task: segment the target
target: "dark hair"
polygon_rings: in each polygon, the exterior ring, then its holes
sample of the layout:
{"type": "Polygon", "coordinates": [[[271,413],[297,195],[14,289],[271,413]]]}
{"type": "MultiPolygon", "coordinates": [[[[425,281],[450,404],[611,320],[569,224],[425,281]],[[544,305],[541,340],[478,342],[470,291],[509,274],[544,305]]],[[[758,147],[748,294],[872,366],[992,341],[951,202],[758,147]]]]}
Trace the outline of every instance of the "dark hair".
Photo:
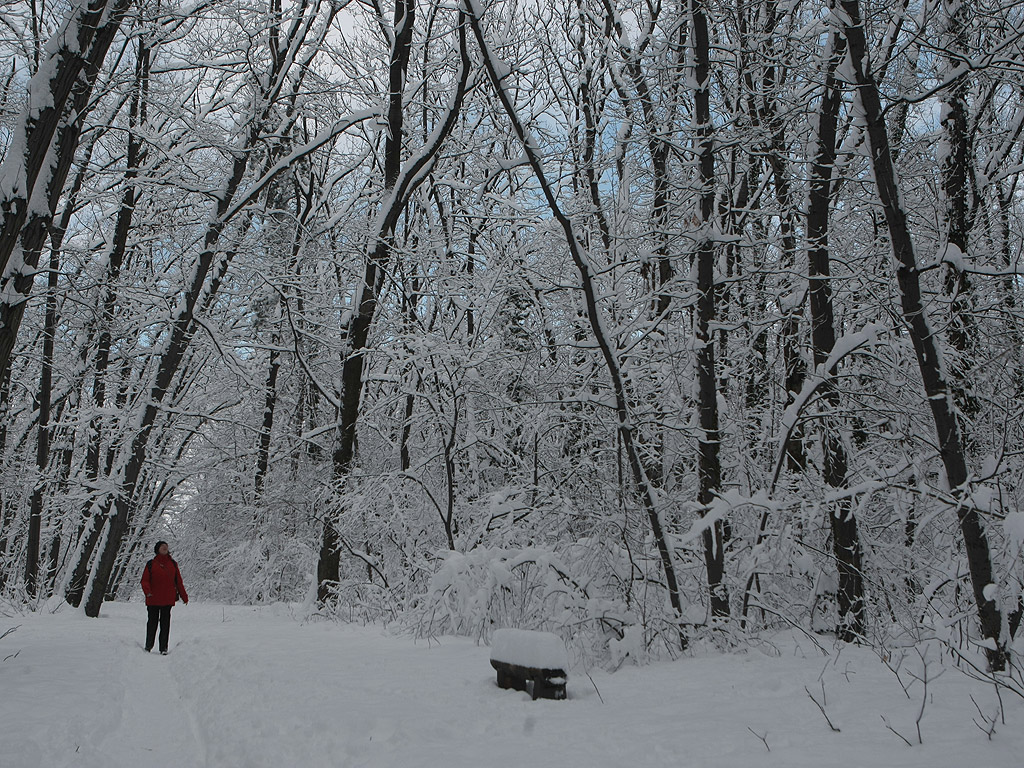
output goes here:
{"type": "Polygon", "coordinates": [[[168,543],[165,541],[160,540],[162,541],[159,541],[155,544],[154,549],[155,554],[159,554],[159,552],[161,545],[165,545],[168,543]]]}

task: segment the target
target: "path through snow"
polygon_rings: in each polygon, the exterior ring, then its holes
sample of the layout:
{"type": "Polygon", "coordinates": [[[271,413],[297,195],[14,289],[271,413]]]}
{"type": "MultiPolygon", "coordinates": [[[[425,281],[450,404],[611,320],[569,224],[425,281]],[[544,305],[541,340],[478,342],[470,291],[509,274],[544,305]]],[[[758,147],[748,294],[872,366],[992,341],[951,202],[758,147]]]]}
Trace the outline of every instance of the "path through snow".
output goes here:
{"type": "Polygon", "coordinates": [[[934,661],[922,725],[923,745],[908,746],[886,728],[886,722],[914,743],[923,687],[915,682],[907,699],[895,675],[868,649],[848,648],[824,658],[806,639],[779,641],[781,652],[716,655],[623,669],[613,675],[592,669],[593,685],[581,668],[570,670],[568,702],[532,701],[523,693],[497,689],[487,649],[461,637],[419,644],[376,628],[300,621],[287,606],[252,608],[196,604],[174,608],[170,656],[147,654],[141,648],[146,612],[138,603],[105,605],[103,618],[93,621],[72,610],[0,618],[0,633],[15,624],[19,628],[0,642],[0,765],[4,768],[280,768],[329,766],[347,768],[474,768],[530,765],[569,768],[692,766],[696,768],[875,766],[882,768],[942,768],[974,764],[995,768],[1020,768],[1024,761],[1024,700],[1004,692],[1006,719],[991,741],[972,722],[979,719],[971,695],[987,715],[996,712],[995,690],[934,661]],[[831,731],[804,686],[817,696],[840,733],[831,731]]]}

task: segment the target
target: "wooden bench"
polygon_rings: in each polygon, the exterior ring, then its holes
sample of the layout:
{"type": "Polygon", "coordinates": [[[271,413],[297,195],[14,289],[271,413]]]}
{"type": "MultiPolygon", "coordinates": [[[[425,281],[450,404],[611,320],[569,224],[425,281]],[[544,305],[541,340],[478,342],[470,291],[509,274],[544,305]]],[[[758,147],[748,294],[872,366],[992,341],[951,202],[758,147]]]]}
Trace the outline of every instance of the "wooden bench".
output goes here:
{"type": "Polygon", "coordinates": [[[497,683],[500,688],[519,690],[529,693],[534,701],[539,698],[558,700],[566,700],[567,658],[565,646],[561,638],[551,633],[512,629],[502,629],[495,632],[492,641],[490,663],[497,673],[497,683]]]}

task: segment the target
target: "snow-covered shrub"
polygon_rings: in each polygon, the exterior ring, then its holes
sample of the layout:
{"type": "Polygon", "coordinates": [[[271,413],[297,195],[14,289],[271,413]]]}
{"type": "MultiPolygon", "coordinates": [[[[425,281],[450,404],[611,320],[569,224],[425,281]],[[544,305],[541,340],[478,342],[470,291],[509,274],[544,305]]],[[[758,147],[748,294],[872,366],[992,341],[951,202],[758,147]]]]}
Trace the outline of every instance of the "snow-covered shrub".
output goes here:
{"type": "Polygon", "coordinates": [[[259,504],[247,503],[239,490],[228,485],[202,484],[182,515],[168,529],[167,539],[176,543],[175,557],[179,560],[190,592],[203,599],[245,604],[303,600],[315,567],[314,526],[310,524],[315,500],[305,497],[307,488],[301,481],[277,483],[269,488],[259,504]]]}
{"type": "Polygon", "coordinates": [[[656,622],[648,629],[641,625],[641,616],[625,600],[610,593],[605,582],[585,570],[587,559],[581,556],[590,550],[590,544],[584,543],[559,552],[538,548],[503,548],[481,547],[466,553],[448,552],[431,579],[428,591],[406,618],[419,636],[446,634],[466,635],[487,643],[495,630],[503,628],[533,629],[559,634],[575,656],[593,660],[610,660],[617,666],[628,656],[638,660],[645,658],[656,622]]]}

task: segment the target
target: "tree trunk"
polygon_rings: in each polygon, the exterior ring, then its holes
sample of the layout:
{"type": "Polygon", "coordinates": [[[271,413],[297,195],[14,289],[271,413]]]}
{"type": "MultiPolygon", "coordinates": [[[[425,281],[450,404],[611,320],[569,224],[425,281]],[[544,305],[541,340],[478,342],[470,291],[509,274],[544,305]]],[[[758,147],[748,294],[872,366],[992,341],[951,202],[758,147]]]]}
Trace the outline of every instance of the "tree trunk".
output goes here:
{"type": "Polygon", "coordinates": [[[480,20],[475,14],[472,0],[468,0],[464,6],[482,55],[489,79],[539,184],[546,203],[563,231],[574,264],[580,276],[580,286],[584,295],[587,317],[593,337],[600,350],[613,390],[618,433],[626,453],[637,491],[648,517],[664,571],[670,603],[678,619],[682,619],[682,605],[670,548],[663,528],[655,492],[644,471],[639,449],[634,437],[635,429],[631,412],[628,388],[614,346],[614,341],[605,330],[599,305],[599,294],[589,256],[583,248],[572,222],[562,210],[544,170],[537,146],[521,121],[503,82],[495,56],[485,38],[480,20]]]}
{"type": "MultiPolygon", "coordinates": [[[[265,388],[265,399],[262,424],[260,429],[254,485],[257,500],[262,496],[265,480],[269,467],[269,459],[272,430],[277,399],[277,380],[280,367],[279,352],[276,348],[271,348],[269,358],[269,365],[265,388]]],[[[272,345],[277,343],[276,333],[272,345]]]]}
{"type": "Polygon", "coordinates": [[[77,148],[85,118],[93,106],[92,90],[108,51],[130,2],[126,0],[79,0],[47,44],[44,53],[45,62],[30,80],[28,104],[19,121],[11,148],[0,168],[0,213],[3,217],[0,233],[0,286],[4,298],[0,299],[0,377],[8,373],[17,335],[40,255],[77,148]]]}
{"type": "Polygon", "coordinates": [[[33,598],[37,595],[39,568],[42,514],[47,486],[46,474],[49,463],[51,432],[50,419],[54,348],[57,319],[57,287],[58,279],[60,239],[55,237],[50,252],[49,268],[44,318],[42,355],[39,388],[36,400],[38,415],[38,433],[36,457],[37,478],[32,491],[29,507],[30,513],[26,552],[25,586],[28,597],[33,598]]]}
{"type": "MultiPolygon", "coordinates": [[[[835,345],[836,335],[830,273],[829,222],[839,109],[841,95],[834,72],[845,55],[846,41],[834,32],[830,37],[830,50],[818,121],[817,144],[811,170],[807,224],[809,285],[814,368],[823,368],[835,345]]],[[[839,640],[850,642],[864,635],[864,591],[861,548],[857,523],[849,496],[836,501],[828,515],[838,573],[837,605],[838,621],[836,630],[839,640]]],[[[826,380],[822,387],[822,399],[830,411],[822,425],[824,479],[831,488],[840,489],[846,487],[848,470],[846,453],[841,438],[841,423],[836,413],[839,407],[839,397],[832,379],[834,371],[820,370],[826,380]]]]}
{"type": "MultiPolygon", "coordinates": [[[[408,472],[411,466],[411,456],[409,447],[415,403],[415,393],[421,385],[421,375],[418,368],[408,372],[411,390],[405,395],[399,440],[400,472],[408,472]]],[[[403,297],[403,306],[407,332],[412,333],[416,323],[419,300],[419,279],[413,276],[409,290],[403,297]]],[[[475,249],[475,229],[470,234],[467,261],[467,274],[472,278],[475,249]]],[[[472,305],[466,309],[467,338],[472,339],[474,331],[474,317],[472,305]]]]}
{"type": "MultiPolygon", "coordinates": [[[[968,385],[973,367],[973,345],[979,331],[970,312],[970,283],[962,263],[968,252],[968,237],[971,228],[968,179],[972,163],[972,140],[968,133],[968,80],[961,77],[946,90],[943,99],[940,124],[943,132],[946,151],[941,163],[942,188],[945,198],[946,253],[944,291],[950,302],[950,314],[947,333],[955,353],[950,366],[952,395],[961,414],[962,434],[966,451],[971,440],[970,425],[981,407],[968,385]]],[[[966,61],[967,29],[965,17],[968,12],[967,4],[955,0],[942,4],[947,10],[944,50],[949,72],[954,71],[966,61]]]]}
{"type": "Polygon", "coordinates": [[[1002,617],[997,603],[986,594],[993,582],[992,562],[988,542],[977,510],[970,501],[969,472],[949,385],[946,380],[938,340],[931,328],[922,303],[918,266],[905,212],[900,201],[878,89],[868,63],[867,43],[858,0],[839,0],[844,14],[842,21],[850,52],[849,56],[867,128],[872,164],[879,198],[883,208],[895,259],[898,264],[897,277],[904,319],[914,347],[937,434],[939,451],[965,543],[969,570],[983,636],[994,646],[985,650],[991,670],[1005,670],[1008,654],[1005,640],[1001,634],[1002,617]]]}
{"type": "MultiPolygon", "coordinates": [[[[383,285],[384,271],[391,254],[391,241],[398,215],[395,211],[390,226],[380,225],[367,259],[357,307],[349,324],[346,335],[347,348],[342,371],[342,392],[337,444],[332,457],[334,482],[340,487],[348,477],[355,451],[356,431],[362,387],[364,360],[369,329],[376,311],[379,293],[383,285]]],[[[388,104],[384,162],[384,195],[393,194],[401,169],[404,126],[404,87],[411,51],[415,17],[415,0],[395,0],[393,20],[393,42],[390,59],[388,104]]],[[[317,570],[319,602],[326,603],[331,597],[332,586],[340,581],[340,538],[333,520],[329,516],[324,519],[323,535],[317,570]]]]}
{"type": "MultiPolygon", "coordinates": [[[[69,191],[59,222],[50,228],[50,255],[44,316],[43,341],[39,391],[36,402],[39,415],[36,463],[38,474],[29,505],[30,517],[25,577],[26,590],[33,598],[37,593],[42,513],[47,489],[46,471],[49,461],[52,430],[49,425],[50,419],[54,347],[57,322],[57,298],[56,293],[61,251],[65,234],[78,210],[79,194],[86,178],[95,142],[91,142],[86,148],[83,159],[69,191]]],[[[51,548],[51,562],[54,556],[54,547],[59,548],[59,538],[51,548]]]]}
{"type": "MultiPolygon", "coordinates": [[[[340,486],[348,478],[355,452],[356,433],[369,331],[376,312],[388,262],[391,257],[395,227],[413,192],[425,180],[460,113],[468,82],[470,65],[461,15],[458,28],[460,59],[458,80],[446,111],[422,149],[404,168],[402,164],[404,92],[415,18],[415,0],[396,0],[394,15],[394,40],[391,52],[387,119],[388,129],[385,143],[384,196],[376,221],[355,311],[347,328],[345,357],[342,370],[342,392],[338,417],[338,442],[332,457],[334,482],[340,486]]],[[[317,569],[318,599],[323,604],[331,598],[332,586],[340,580],[340,538],[333,519],[329,516],[324,519],[322,540],[317,569]]]]}
{"type": "Polygon", "coordinates": [[[53,595],[56,585],[56,580],[60,564],[60,554],[62,542],[62,538],[59,527],[58,527],[51,538],[48,559],[47,557],[48,567],[46,578],[46,597],[48,598],[53,595]]]}
{"type": "MultiPolygon", "coordinates": [[[[766,49],[766,64],[758,90],[761,95],[760,105],[751,107],[753,121],[768,133],[765,152],[774,183],[775,194],[779,207],[779,222],[782,255],[781,270],[784,275],[796,273],[797,249],[796,218],[785,138],[785,124],[775,97],[779,87],[777,69],[766,49]]],[[[785,294],[786,287],[782,288],[779,300],[780,322],[780,343],[783,361],[786,407],[792,404],[803,387],[807,375],[806,362],[801,350],[800,330],[805,293],[794,279],[788,287],[789,293],[785,294]]],[[[787,452],[787,469],[796,475],[805,471],[807,460],[803,427],[798,423],[793,429],[787,452]]],[[[762,48],[771,49],[779,22],[776,2],[768,2],[763,9],[765,16],[762,31],[762,48]]],[[[752,94],[748,97],[753,103],[756,97],[752,94]]],[[[754,84],[750,83],[750,89],[754,92],[754,84]]]]}
{"type": "MultiPolygon", "coordinates": [[[[699,211],[701,229],[697,249],[697,353],[699,417],[700,428],[698,473],[699,491],[698,498],[702,515],[707,514],[721,490],[720,442],[717,380],[715,368],[715,347],[711,324],[715,318],[715,248],[712,236],[715,194],[714,146],[710,110],[710,45],[706,12],[702,0],[691,0],[690,9],[693,32],[694,58],[696,90],[694,96],[694,125],[698,142],[698,163],[701,188],[699,211]]],[[[729,616],[729,600],[724,578],[724,526],[722,520],[715,520],[703,532],[704,554],[713,617],[729,616]]]]}
{"type": "MultiPolygon", "coordinates": [[[[95,493],[100,474],[100,458],[102,442],[102,413],[106,406],[106,384],[110,359],[113,326],[121,272],[126,260],[128,238],[137,202],[136,180],[144,152],[137,127],[145,123],[150,62],[150,50],[144,39],[140,40],[136,62],[135,83],[129,110],[129,130],[127,138],[124,190],[115,223],[107,264],[104,295],[100,310],[97,345],[93,360],[93,384],[92,389],[94,413],[87,426],[85,477],[91,493],[95,493]]],[[[76,607],[81,604],[89,566],[103,526],[94,519],[100,511],[99,498],[94,498],[83,505],[81,516],[89,531],[79,550],[79,555],[65,593],[66,602],[76,607]]]]}

